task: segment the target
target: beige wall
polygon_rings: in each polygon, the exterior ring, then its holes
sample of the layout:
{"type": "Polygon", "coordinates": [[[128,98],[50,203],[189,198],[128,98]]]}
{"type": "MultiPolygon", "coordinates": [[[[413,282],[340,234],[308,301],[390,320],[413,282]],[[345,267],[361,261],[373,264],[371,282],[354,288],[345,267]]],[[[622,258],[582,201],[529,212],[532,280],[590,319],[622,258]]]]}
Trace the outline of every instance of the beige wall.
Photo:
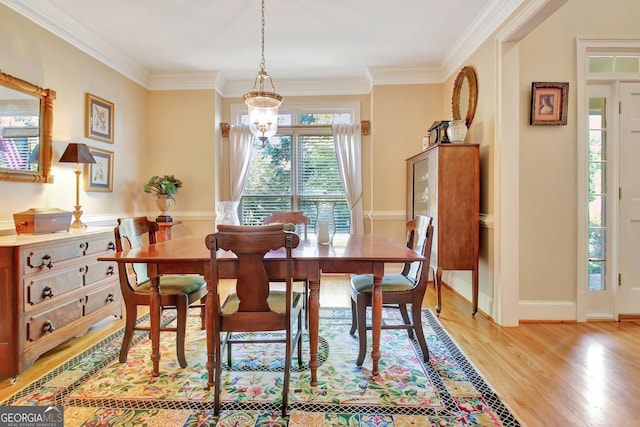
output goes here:
{"type": "Polygon", "coordinates": [[[142,184],[143,175],[138,166],[144,163],[148,132],[149,93],[138,85],[32,23],[1,4],[0,9],[0,39],[5,40],[0,51],[0,69],[4,72],[57,92],[54,108],[52,170],[55,182],[51,184],[19,183],[0,181],[0,229],[13,229],[13,214],[30,208],[55,207],[70,211],[75,208],[75,165],[57,163],[68,142],[82,142],[94,147],[114,152],[114,188],[112,193],[84,192],[81,184],[80,203],[85,213],[84,218],[100,219],[119,215],[124,212],[134,212],[145,209],[147,201],[139,189],[142,184]],[[86,91],[114,103],[114,145],[84,138],[85,96],[86,91]]]}
{"type": "Polygon", "coordinates": [[[577,164],[576,73],[576,37],[640,39],[640,28],[636,22],[640,12],[640,2],[621,0],[603,2],[596,0],[571,0],[520,43],[520,104],[521,112],[520,152],[521,226],[520,299],[544,301],[576,301],[577,242],[577,164]],[[556,81],[570,83],[567,126],[529,126],[531,82],[556,81]],[[612,11],[618,11],[614,19],[612,11]]]}

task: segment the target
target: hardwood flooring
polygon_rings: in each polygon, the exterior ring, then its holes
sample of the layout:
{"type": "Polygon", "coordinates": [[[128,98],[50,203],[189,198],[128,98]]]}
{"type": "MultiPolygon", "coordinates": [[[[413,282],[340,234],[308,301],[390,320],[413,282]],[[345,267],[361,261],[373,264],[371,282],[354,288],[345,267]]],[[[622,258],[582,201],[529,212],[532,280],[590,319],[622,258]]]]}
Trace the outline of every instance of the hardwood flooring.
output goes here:
{"type": "MultiPolygon", "coordinates": [[[[526,426],[612,426],[621,427],[637,425],[636,418],[640,409],[640,321],[572,323],[525,323],[511,329],[498,326],[481,314],[472,317],[469,303],[444,286],[441,323],[504,402],[526,426]]],[[[123,326],[124,321],[116,319],[107,319],[93,327],[86,335],[63,344],[42,357],[13,384],[7,379],[0,384],[0,401],[80,351],[123,326]]],[[[345,276],[328,276],[322,280],[321,305],[328,307],[349,307],[349,292],[345,276]]],[[[430,286],[422,306],[435,307],[435,290],[430,286]]],[[[365,364],[371,361],[368,355],[365,364]]]]}

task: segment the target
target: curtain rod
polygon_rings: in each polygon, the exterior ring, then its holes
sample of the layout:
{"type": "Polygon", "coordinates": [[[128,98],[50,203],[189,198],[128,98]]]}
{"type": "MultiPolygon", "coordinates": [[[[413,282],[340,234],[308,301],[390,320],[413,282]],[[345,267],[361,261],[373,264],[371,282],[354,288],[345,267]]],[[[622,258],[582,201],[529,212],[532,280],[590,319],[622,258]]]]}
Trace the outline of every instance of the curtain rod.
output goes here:
{"type": "MultiPolygon", "coordinates": [[[[332,125],[280,125],[277,127],[284,129],[330,129],[332,125]]],[[[370,134],[370,120],[365,120],[361,122],[361,135],[365,136],[370,134]]],[[[222,122],[220,124],[222,136],[225,137],[229,137],[230,125],[231,124],[222,122]]]]}

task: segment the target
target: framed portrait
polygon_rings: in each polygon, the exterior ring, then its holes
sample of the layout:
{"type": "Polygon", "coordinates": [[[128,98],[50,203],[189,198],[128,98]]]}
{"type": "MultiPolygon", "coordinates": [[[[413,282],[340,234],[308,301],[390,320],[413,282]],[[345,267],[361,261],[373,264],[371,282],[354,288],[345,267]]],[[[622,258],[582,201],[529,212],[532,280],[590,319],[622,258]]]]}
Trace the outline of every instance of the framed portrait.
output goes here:
{"type": "Polygon", "coordinates": [[[110,151],[89,147],[90,150],[96,161],[96,163],[90,164],[86,164],[85,169],[85,191],[90,192],[113,192],[113,167],[114,153],[110,151]]]}
{"type": "Polygon", "coordinates": [[[568,94],[569,83],[565,82],[561,83],[557,82],[532,82],[530,125],[567,125],[567,116],[568,94]]]}
{"type": "Polygon", "coordinates": [[[114,104],[104,99],[98,97],[86,92],[85,119],[85,137],[113,144],[114,118],[114,104]]]}

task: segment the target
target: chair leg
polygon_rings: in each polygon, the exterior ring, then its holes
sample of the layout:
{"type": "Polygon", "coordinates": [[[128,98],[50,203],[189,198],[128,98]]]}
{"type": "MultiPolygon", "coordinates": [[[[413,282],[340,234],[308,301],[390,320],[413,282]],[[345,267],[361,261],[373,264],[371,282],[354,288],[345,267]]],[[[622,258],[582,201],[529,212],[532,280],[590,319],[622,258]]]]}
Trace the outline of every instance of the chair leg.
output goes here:
{"type": "Polygon", "coordinates": [[[428,364],[429,360],[429,353],[428,349],[424,335],[422,326],[421,313],[421,307],[417,306],[416,304],[412,304],[412,311],[413,327],[419,344],[423,355],[423,361],[428,364]]]}
{"type": "MultiPolygon", "coordinates": [[[[399,304],[399,307],[402,318],[405,325],[411,325],[407,310],[406,304],[399,304]]],[[[407,328],[409,339],[413,339],[414,337],[413,331],[411,328],[407,328]]]]}
{"type": "Polygon", "coordinates": [[[206,297],[203,297],[200,299],[201,309],[200,315],[201,319],[201,330],[205,330],[206,324],[205,326],[206,314],[206,297]]]}
{"type": "Polygon", "coordinates": [[[127,360],[127,357],[129,348],[137,320],[137,305],[133,304],[125,304],[126,317],[126,321],[125,330],[119,356],[119,362],[124,364],[127,360]]]}
{"type": "Polygon", "coordinates": [[[285,363],[283,379],[282,400],[281,410],[283,419],[287,415],[288,403],[288,396],[290,377],[290,373],[292,358],[292,332],[289,324],[289,328],[286,332],[286,340],[285,363]]]}
{"type": "Polygon", "coordinates": [[[356,361],[356,365],[360,367],[363,363],[366,355],[367,343],[367,335],[366,331],[367,327],[366,322],[366,316],[367,306],[365,302],[365,295],[359,295],[356,302],[357,320],[357,326],[359,338],[359,351],[358,356],[356,361]]]}
{"type": "Polygon", "coordinates": [[[298,366],[300,369],[302,366],[302,346],[301,342],[302,336],[302,320],[300,314],[298,317],[298,330],[296,336],[296,341],[295,345],[297,346],[297,350],[298,366]]]}
{"type": "Polygon", "coordinates": [[[356,302],[353,296],[351,298],[351,304],[352,322],[350,332],[350,336],[354,336],[356,330],[358,325],[357,312],[356,302]]]}
{"type": "Polygon", "coordinates": [[[186,334],[187,312],[187,307],[188,303],[186,295],[183,301],[181,299],[176,306],[177,314],[176,346],[177,352],[177,357],[179,364],[181,368],[186,368],[188,364],[186,359],[185,352],[185,338],[186,334]]]}
{"type": "Polygon", "coordinates": [[[214,415],[219,415],[221,406],[220,403],[220,398],[222,386],[221,381],[221,349],[222,345],[220,335],[220,334],[214,327],[214,395],[214,415]]]}

